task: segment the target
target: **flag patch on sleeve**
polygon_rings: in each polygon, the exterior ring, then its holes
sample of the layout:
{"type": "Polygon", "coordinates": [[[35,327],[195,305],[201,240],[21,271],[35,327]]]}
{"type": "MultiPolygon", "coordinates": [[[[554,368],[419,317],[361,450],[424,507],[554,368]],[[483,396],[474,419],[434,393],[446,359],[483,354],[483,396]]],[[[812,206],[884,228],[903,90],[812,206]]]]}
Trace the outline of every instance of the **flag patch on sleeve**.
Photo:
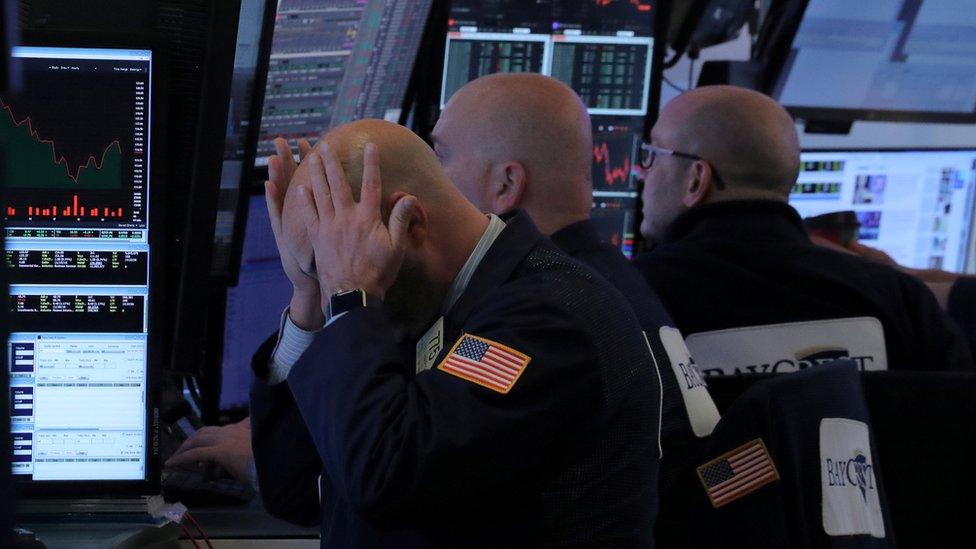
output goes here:
{"type": "Polygon", "coordinates": [[[530,357],[505,345],[483,338],[464,333],[454,345],[450,352],[438,366],[439,370],[506,395],[512,388],[530,361],[530,357]]]}
{"type": "Polygon", "coordinates": [[[719,508],[757,490],[765,485],[776,481],[780,478],[773,462],[762,440],[757,438],[697,468],[698,475],[713,506],[719,508]]]}

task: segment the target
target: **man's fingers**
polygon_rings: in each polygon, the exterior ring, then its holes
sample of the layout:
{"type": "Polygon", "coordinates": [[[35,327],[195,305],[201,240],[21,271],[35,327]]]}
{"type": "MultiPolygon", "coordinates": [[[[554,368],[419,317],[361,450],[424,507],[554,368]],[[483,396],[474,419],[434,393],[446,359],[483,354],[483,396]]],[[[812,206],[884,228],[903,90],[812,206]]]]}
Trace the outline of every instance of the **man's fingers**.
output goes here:
{"type": "Polygon", "coordinates": [[[341,212],[350,208],[354,205],[351,190],[346,180],[345,174],[338,157],[331,147],[323,146],[320,150],[320,155],[324,161],[327,178],[328,187],[332,197],[332,202],[336,212],[341,212]]]}
{"type": "Polygon", "coordinates": [[[291,147],[284,138],[279,137],[274,140],[274,145],[278,156],[281,162],[282,175],[286,184],[290,181],[297,167],[291,147]]]}
{"type": "Polygon", "coordinates": [[[314,252],[314,248],[321,220],[318,216],[317,206],[311,192],[306,186],[302,185],[297,190],[299,198],[301,218],[304,222],[307,237],[313,248],[312,263],[309,267],[303,264],[299,266],[304,274],[313,278],[317,278],[314,252]]]}
{"type": "Polygon", "coordinates": [[[202,461],[216,461],[220,453],[216,447],[209,446],[205,447],[194,448],[173,456],[166,462],[165,466],[172,467],[186,465],[190,465],[202,461]]]}
{"type": "Polygon", "coordinates": [[[311,153],[308,158],[308,164],[314,201],[315,217],[320,220],[327,220],[332,218],[334,214],[334,205],[328,181],[326,179],[325,169],[323,165],[321,156],[317,153],[311,153]]]}
{"type": "Polygon", "coordinates": [[[218,444],[219,440],[212,433],[202,434],[195,435],[184,441],[182,445],[174,453],[175,456],[195,448],[214,446],[218,444]]]}
{"type": "Polygon", "coordinates": [[[272,227],[273,232],[277,235],[280,229],[282,220],[283,197],[274,183],[270,181],[265,181],[265,195],[268,212],[272,227]]]}
{"type": "Polygon", "coordinates": [[[299,155],[301,161],[303,161],[312,150],[312,146],[307,139],[302,138],[298,141],[299,155]]]}
{"type": "Polygon", "coordinates": [[[400,251],[405,246],[407,234],[415,205],[417,200],[414,196],[406,195],[396,202],[390,217],[389,228],[391,239],[391,243],[395,251],[400,251]]]}
{"type": "Polygon", "coordinates": [[[364,161],[360,202],[362,206],[369,209],[369,211],[375,211],[377,216],[379,215],[379,207],[381,199],[381,178],[379,160],[379,153],[376,146],[371,143],[366,143],[364,150],[364,161]]]}

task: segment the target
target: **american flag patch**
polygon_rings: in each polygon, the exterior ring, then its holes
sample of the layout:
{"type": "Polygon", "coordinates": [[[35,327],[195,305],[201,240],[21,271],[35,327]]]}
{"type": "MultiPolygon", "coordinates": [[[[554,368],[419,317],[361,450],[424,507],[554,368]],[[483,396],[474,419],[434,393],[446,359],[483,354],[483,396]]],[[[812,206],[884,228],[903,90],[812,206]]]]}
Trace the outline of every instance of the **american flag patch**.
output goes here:
{"type": "Polygon", "coordinates": [[[765,485],[776,481],[780,478],[773,462],[762,440],[757,438],[697,468],[698,475],[714,508],[718,508],[749,494],[765,485]]]}
{"type": "Polygon", "coordinates": [[[437,369],[506,395],[511,389],[532,358],[508,347],[487,339],[467,334],[463,334],[437,369]]]}

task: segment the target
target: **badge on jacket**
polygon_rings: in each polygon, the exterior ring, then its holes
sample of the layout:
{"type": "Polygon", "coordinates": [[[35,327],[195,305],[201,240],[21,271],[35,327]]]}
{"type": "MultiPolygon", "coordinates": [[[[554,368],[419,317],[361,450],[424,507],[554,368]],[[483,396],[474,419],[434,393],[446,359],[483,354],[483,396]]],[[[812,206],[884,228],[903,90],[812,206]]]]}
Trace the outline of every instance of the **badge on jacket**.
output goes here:
{"type": "Polygon", "coordinates": [[[415,373],[420,373],[431,368],[444,346],[444,318],[440,317],[416,344],[416,369],[415,373]]]}
{"type": "Polygon", "coordinates": [[[439,370],[506,395],[513,387],[531,360],[529,356],[492,340],[468,334],[462,334],[449,353],[438,366],[439,370]]]}

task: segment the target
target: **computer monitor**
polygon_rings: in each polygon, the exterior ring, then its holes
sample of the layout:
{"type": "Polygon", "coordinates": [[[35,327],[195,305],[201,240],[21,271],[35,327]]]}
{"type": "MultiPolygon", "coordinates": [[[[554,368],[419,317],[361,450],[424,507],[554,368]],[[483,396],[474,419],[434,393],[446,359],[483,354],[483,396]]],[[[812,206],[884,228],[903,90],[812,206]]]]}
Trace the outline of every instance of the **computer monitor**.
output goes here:
{"type": "Polygon", "coordinates": [[[790,203],[804,218],[839,211],[853,211],[859,223],[858,238],[863,244],[883,250],[901,265],[917,268],[933,268],[956,272],[973,272],[972,232],[974,197],[976,190],[976,150],[891,150],[887,151],[807,151],[803,153],[799,179],[790,196],[790,203]]]}
{"type": "Polygon", "coordinates": [[[228,288],[224,324],[220,401],[220,410],[246,407],[248,403],[248,393],[252,379],[251,359],[264,340],[279,329],[281,314],[291,298],[292,285],[283,271],[272,231],[264,196],[254,195],[250,200],[238,281],[236,287],[228,288]]]}
{"type": "Polygon", "coordinates": [[[229,111],[216,215],[212,270],[213,277],[231,286],[236,280],[240,254],[241,233],[243,232],[249,189],[253,182],[252,172],[263,103],[272,30],[274,23],[276,4],[275,0],[242,0],[237,36],[229,111]]]}
{"type": "Polygon", "coordinates": [[[160,220],[154,199],[156,99],[153,50],[129,49],[21,46],[12,52],[23,68],[23,91],[0,102],[0,146],[18,162],[6,163],[0,176],[4,188],[5,258],[10,283],[8,303],[10,335],[7,343],[14,477],[35,493],[88,494],[148,493],[157,475],[154,426],[150,413],[154,404],[152,374],[158,364],[158,277],[149,270],[158,261],[160,220]]]}
{"type": "Polygon", "coordinates": [[[297,154],[297,139],[307,138],[313,141],[326,130],[337,125],[361,118],[382,118],[398,122],[406,90],[433,0],[280,0],[275,24],[257,159],[257,165],[266,166],[268,155],[274,154],[273,139],[279,136],[287,138],[297,154]]]}
{"type": "Polygon", "coordinates": [[[604,239],[615,244],[629,257],[633,256],[638,217],[638,193],[636,155],[648,112],[657,110],[650,104],[656,81],[654,30],[658,7],[656,2],[645,0],[573,0],[542,2],[456,0],[451,4],[440,99],[442,109],[458,89],[476,78],[500,72],[533,72],[548,75],[565,83],[579,94],[591,115],[594,135],[593,170],[594,219],[604,239]]]}
{"type": "Polygon", "coordinates": [[[976,23],[971,16],[973,5],[971,0],[857,2],[846,0],[794,0],[793,17],[801,17],[795,35],[786,32],[782,41],[772,47],[787,52],[770,91],[773,97],[799,117],[811,119],[854,119],[976,122],[976,23]]]}

